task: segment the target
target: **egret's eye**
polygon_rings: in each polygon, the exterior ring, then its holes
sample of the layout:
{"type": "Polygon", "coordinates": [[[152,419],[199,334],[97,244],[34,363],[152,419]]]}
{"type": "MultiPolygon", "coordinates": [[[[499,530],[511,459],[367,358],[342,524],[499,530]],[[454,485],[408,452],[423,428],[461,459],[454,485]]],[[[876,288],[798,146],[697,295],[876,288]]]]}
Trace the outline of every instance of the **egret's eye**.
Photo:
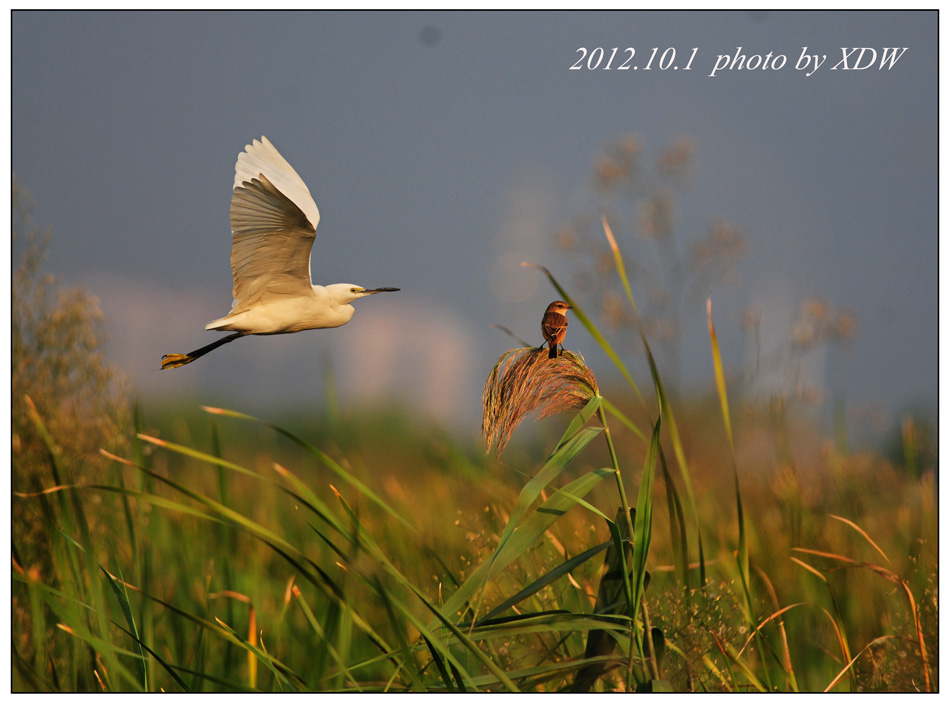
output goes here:
{"type": "Polygon", "coordinates": [[[352,288],[351,287],[350,292],[355,294],[356,292],[357,294],[358,290],[357,288],[352,288]]]}

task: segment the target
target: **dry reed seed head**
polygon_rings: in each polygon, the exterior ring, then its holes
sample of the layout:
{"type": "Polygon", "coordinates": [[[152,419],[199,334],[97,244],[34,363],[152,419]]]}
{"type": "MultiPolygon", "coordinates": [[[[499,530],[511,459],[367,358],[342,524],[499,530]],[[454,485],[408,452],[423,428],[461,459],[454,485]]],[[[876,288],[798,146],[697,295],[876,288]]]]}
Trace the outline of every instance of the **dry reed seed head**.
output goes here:
{"type": "Polygon", "coordinates": [[[560,248],[567,250],[575,249],[578,245],[577,234],[575,230],[567,226],[563,226],[557,233],[557,243],[560,248]]]}
{"type": "Polygon", "coordinates": [[[616,142],[615,147],[619,152],[627,157],[635,157],[641,151],[643,144],[640,138],[636,135],[632,134],[628,134],[621,138],[616,142]]]}
{"type": "Polygon", "coordinates": [[[613,329],[619,329],[634,324],[635,320],[626,303],[618,291],[612,290],[605,290],[600,301],[600,310],[603,317],[607,324],[613,329]]]}
{"type": "Polygon", "coordinates": [[[810,298],[802,304],[802,316],[808,316],[816,322],[824,321],[829,316],[829,306],[826,301],[815,298],[810,298]]]}
{"type": "Polygon", "coordinates": [[[555,359],[548,358],[548,350],[529,347],[509,350],[499,358],[488,377],[483,394],[483,414],[482,431],[486,440],[486,452],[495,446],[497,457],[503,451],[515,429],[528,414],[537,411],[536,419],[583,407],[599,392],[593,372],[585,364],[582,357],[567,350],[555,359]]]}
{"type": "Polygon", "coordinates": [[[744,330],[753,330],[761,324],[762,316],[760,312],[750,309],[748,309],[742,313],[741,325],[744,330]]]}
{"type": "Polygon", "coordinates": [[[638,200],[636,205],[637,213],[637,228],[640,235],[646,238],[662,240],[668,239],[671,235],[675,210],[675,201],[669,190],[660,190],[646,198],[638,200]]]}
{"type": "Polygon", "coordinates": [[[641,142],[635,136],[629,135],[611,144],[598,158],[594,163],[593,168],[594,182],[601,187],[608,187],[615,184],[633,181],[639,170],[638,158],[642,147],[641,142]]]}
{"type": "Polygon", "coordinates": [[[804,350],[808,350],[828,342],[848,339],[853,336],[856,323],[853,314],[847,311],[833,310],[830,304],[823,300],[813,298],[809,298],[802,303],[799,314],[792,327],[792,341],[794,345],[804,350]]]}
{"type": "Polygon", "coordinates": [[[695,146],[691,139],[686,138],[682,138],[662,152],[660,159],[660,167],[662,171],[669,173],[675,173],[688,166],[695,152],[695,146]]]}
{"type": "Polygon", "coordinates": [[[843,312],[838,314],[834,322],[834,330],[835,336],[839,339],[846,339],[851,338],[854,334],[855,320],[852,314],[848,312],[843,312]]]}
{"type": "Polygon", "coordinates": [[[596,271],[598,275],[605,275],[614,272],[616,269],[616,260],[613,254],[609,250],[601,253],[596,256],[596,271]]]}
{"type": "Polygon", "coordinates": [[[595,166],[595,173],[598,183],[605,186],[623,179],[627,177],[630,171],[629,166],[617,162],[611,159],[604,158],[598,161],[595,166]]]}

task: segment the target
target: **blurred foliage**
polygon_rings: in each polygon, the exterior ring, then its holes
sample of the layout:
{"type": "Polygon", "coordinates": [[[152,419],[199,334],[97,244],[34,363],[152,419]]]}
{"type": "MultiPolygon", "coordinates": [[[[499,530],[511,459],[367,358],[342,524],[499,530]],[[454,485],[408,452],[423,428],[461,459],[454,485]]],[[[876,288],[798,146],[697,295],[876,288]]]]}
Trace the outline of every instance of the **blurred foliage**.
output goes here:
{"type": "Polygon", "coordinates": [[[102,350],[106,336],[103,316],[96,299],[79,287],[67,288],[52,275],[42,273],[42,267],[48,255],[51,232],[38,230],[32,221],[32,197],[14,179],[12,187],[12,245],[15,262],[12,279],[12,443],[14,478],[20,482],[35,483],[48,469],[47,448],[32,418],[25,397],[29,397],[57,445],[58,462],[70,480],[87,481],[101,465],[97,449],[107,441],[115,441],[126,425],[124,392],[113,368],[105,362],[102,350]]]}
{"type": "MultiPolygon", "coordinates": [[[[50,237],[33,228],[25,195],[14,185],[13,493],[12,686],[14,691],[478,690],[567,690],[586,666],[598,675],[583,687],[604,690],[748,691],[759,690],[921,691],[939,684],[936,448],[929,428],[905,419],[895,459],[830,443],[798,407],[733,401],[728,440],[715,394],[694,395],[676,403],[675,438],[671,404],[662,401],[663,425],[649,442],[624,417],[656,421],[658,404],[623,390],[605,392],[613,406],[596,421],[571,412],[569,431],[550,452],[565,422],[553,417],[515,431],[501,461],[485,455],[474,434],[470,443],[397,410],[350,411],[344,408],[285,415],[279,426],[169,401],[127,419],[123,391],[101,356],[102,318],[92,297],[39,274],[50,237]],[[634,611],[594,613],[605,574],[648,565],[634,611]],[[623,530],[602,513],[619,511],[612,475],[624,500],[636,501],[634,561],[608,556],[623,530]],[[590,632],[603,632],[610,647],[591,648],[590,632]],[[667,466],[672,441],[678,467],[667,466]],[[692,556],[701,532],[701,563],[692,556]],[[689,499],[678,495],[691,480],[689,499]]],[[[817,337],[845,334],[844,314],[809,305],[802,313],[817,337]]],[[[622,178],[637,158],[630,147],[627,159],[600,169],[606,180],[622,178]]],[[[658,163],[681,169],[688,148],[658,163]]],[[[593,373],[573,382],[594,391],[593,373]]]]}
{"type": "MultiPolygon", "coordinates": [[[[679,393],[682,339],[690,322],[701,314],[707,297],[719,288],[734,286],[739,282],[739,266],[750,250],[750,243],[743,231],[728,221],[713,218],[700,230],[683,230],[681,207],[697,175],[694,143],[689,138],[681,138],[651,154],[640,137],[631,134],[610,142],[596,155],[588,185],[593,202],[576,212],[557,234],[557,247],[572,260],[577,295],[585,300],[607,330],[622,331],[636,326],[635,315],[625,300],[614,257],[603,243],[602,214],[612,229],[625,261],[631,284],[638,289],[640,320],[664,370],[666,382],[675,398],[679,393]]],[[[753,308],[746,311],[741,322],[745,334],[751,337],[757,353],[755,369],[745,372],[752,378],[763,373],[779,371],[789,394],[806,402],[820,402],[823,393],[802,383],[802,358],[817,348],[851,339],[856,331],[856,314],[851,310],[834,308],[828,301],[811,296],[801,302],[797,316],[790,325],[785,343],[775,350],[761,351],[760,338],[761,312],[753,308]]],[[[617,336],[618,344],[640,346],[639,336],[617,336]]]]}
{"type": "Polygon", "coordinates": [[[681,338],[691,316],[699,313],[713,286],[737,282],[736,265],[747,254],[748,242],[741,230],[723,220],[710,220],[703,231],[687,235],[681,231],[680,199],[688,190],[695,175],[693,142],[684,137],[651,156],[639,136],[629,135],[607,144],[594,161],[590,185],[597,208],[579,210],[558,234],[557,246],[570,256],[575,268],[575,282],[579,296],[590,301],[589,310],[596,311],[608,330],[622,330],[637,323],[626,304],[612,254],[604,245],[600,214],[606,218],[627,261],[630,282],[642,291],[639,311],[647,338],[664,353],[670,384],[675,385],[678,375],[681,338]]]}
{"type": "MultiPolygon", "coordinates": [[[[129,424],[122,383],[103,357],[104,321],[96,300],[80,288],[66,288],[52,275],[42,273],[52,233],[40,230],[33,224],[31,196],[14,179],[12,187],[12,247],[15,266],[12,273],[11,418],[12,490],[19,494],[33,494],[65,483],[80,485],[99,482],[108,466],[99,454],[99,447],[122,445],[129,424]]],[[[14,568],[27,568],[30,577],[56,583],[57,575],[52,551],[57,545],[57,527],[63,524],[56,502],[44,500],[44,506],[15,495],[10,503],[14,568]]],[[[21,590],[14,589],[12,600],[15,641],[27,658],[34,658],[28,634],[37,623],[30,624],[29,609],[21,590]]],[[[89,519],[90,537],[106,533],[113,518],[98,511],[89,519]]]]}
{"type": "MultiPolygon", "coordinates": [[[[393,637],[385,606],[359,581],[366,573],[385,578],[374,558],[336,543],[339,553],[322,544],[314,529],[320,522],[276,486],[275,461],[301,479],[329,506],[338,507],[337,488],[389,559],[434,603],[442,603],[495,552],[528,471],[537,465],[537,440],[549,439],[562,424],[554,418],[517,432],[500,463],[483,454],[478,440],[461,447],[452,435],[394,411],[329,418],[313,414],[287,425],[367,484],[415,528],[414,535],[285,438],[269,430],[239,421],[216,421],[199,410],[191,407],[151,410],[147,432],[209,452],[218,451],[222,459],[263,479],[238,471],[216,473],[213,465],[144,441],[140,459],[152,471],[230,507],[299,546],[326,570],[361,614],[391,642],[393,637]]],[[[939,678],[936,486],[932,469],[915,476],[871,452],[842,455],[821,440],[806,421],[743,408],[735,417],[756,607],[761,621],[781,607],[798,604],[779,619],[787,630],[790,656],[800,691],[824,690],[845,664],[828,612],[840,611],[844,636],[854,656],[881,635],[892,636],[860,654],[853,682],[848,678],[834,690],[913,692],[924,688],[913,620],[899,588],[865,569],[827,563],[794,551],[796,547],[836,553],[889,568],[909,584],[917,601],[934,684],[939,678]],[[885,555],[851,528],[833,516],[859,523],[885,555]],[[824,580],[791,560],[798,557],[823,574],[824,580]]],[[[171,607],[212,620],[217,617],[243,635],[254,625],[270,653],[299,674],[311,673],[313,649],[319,644],[290,593],[296,587],[326,627],[333,611],[277,550],[245,532],[142,501],[131,502],[134,536],[120,523],[96,548],[95,559],[165,605],[144,606],[144,595],[131,593],[149,633],[147,642],[167,661],[218,676],[223,682],[187,680],[200,690],[234,690],[247,683],[249,665],[239,649],[217,641],[171,607]]],[[[685,597],[675,569],[676,555],[665,480],[658,475],[648,599],[653,626],[664,631],[668,647],[662,674],[678,691],[722,691],[751,689],[728,654],[741,652],[740,661],[757,672],[774,666],[748,645],[750,634],[735,576],[736,521],[728,452],[715,426],[716,404],[712,399],[684,404],[677,414],[694,479],[707,554],[708,584],[685,597]],[[709,663],[724,674],[732,667],[734,680],[721,680],[709,663]]],[[[541,540],[488,584],[478,613],[483,614],[576,555],[610,538],[604,522],[583,507],[574,507],[541,540]]],[[[527,627],[485,647],[508,673],[559,663],[566,667],[585,651],[585,631],[536,632],[527,627]]],[[[592,612],[602,577],[602,560],[596,557],[519,605],[517,613],[592,612]]],[[[389,677],[375,649],[358,630],[348,637],[348,662],[370,664],[352,671],[365,689],[383,688],[389,677]]],[[[621,469],[637,472],[647,445],[623,428],[613,432],[621,469]]],[[[88,491],[81,496],[88,513],[121,523],[121,497],[88,491]]],[[[578,456],[573,467],[583,471],[602,465],[605,453],[596,442],[578,456]]],[[[592,507],[609,512],[617,500],[609,487],[597,487],[584,498],[592,507]]],[[[150,477],[147,489],[185,504],[189,501],[150,477]]],[[[763,628],[769,646],[780,652],[780,636],[775,619],[763,628]]],[[[256,688],[277,691],[276,677],[261,668],[256,688]]],[[[617,668],[595,690],[625,688],[617,668]]],[[[29,618],[15,611],[14,632],[27,639],[29,618]]],[[[49,642],[61,650],[72,636],[52,628],[49,642]]],[[[155,685],[179,691],[162,671],[152,666],[155,685]]],[[[563,678],[535,685],[541,691],[569,685],[570,671],[563,678]]],[[[319,682],[319,690],[350,687],[333,679],[319,682]]],[[[114,641],[130,649],[129,636],[113,628],[114,641]]],[[[77,538],[75,527],[59,519],[59,528],[77,538]]],[[[31,498],[26,505],[39,510],[41,498],[31,498]]],[[[126,486],[133,487],[133,472],[125,471],[126,486]]],[[[113,603],[111,620],[122,621],[113,603]]],[[[397,677],[393,690],[408,686],[397,677]]]]}

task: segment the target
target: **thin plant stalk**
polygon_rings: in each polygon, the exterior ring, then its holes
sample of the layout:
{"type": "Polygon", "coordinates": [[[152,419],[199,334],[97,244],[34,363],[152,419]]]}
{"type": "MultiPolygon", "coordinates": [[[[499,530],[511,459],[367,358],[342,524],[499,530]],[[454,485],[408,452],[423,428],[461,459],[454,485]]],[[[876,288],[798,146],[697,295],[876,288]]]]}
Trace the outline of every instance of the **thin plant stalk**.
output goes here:
{"type": "MultiPolygon", "coordinates": [[[[602,217],[605,234],[610,245],[617,264],[617,268],[626,291],[636,318],[641,338],[647,354],[662,416],[666,423],[676,459],[687,490],[688,497],[694,513],[695,524],[697,532],[700,586],[704,586],[706,582],[705,559],[703,549],[702,536],[698,509],[693,491],[692,482],[683,446],[673,413],[642,325],[626,274],[621,254],[606,219],[602,217]]],[[[642,405],[646,408],[646,403],[631,375],[613,348],[579,306],[556,280],[551,272],[542,266],[524,262],[522,266],[533,267],[545,273],[549,280],[565,301],[571,305],[576,316],[624,376],[634,391],[642,405]]]]}
{"type": "MultiPolygon", "coordinates": [[[[733,466],[733,473],[738,525],[738,541],[737,560],[744,599],[744,610],[748,624],[754,628],[753,633],[764,665],[766,652],[759,628],[755,628],[756,615],[751,589],[748,546],[736,456],[725,379],[720,351],[711,312],[711,299],[707,299],[707,317],[716,386],[733,466]]],[[[764,678],[770,690],[772,686],[768,667],[763,667],[764,678]]]]}
{"type": "MultiPolygon", "coordinates": [[[[610,456],[622,509],[625,519],[628,535],[622,542],[623,546],[633,548],[634,525],[630,515],[630,508],[627,500],[618,459],[611,435],[603,405],[598,408],[598,414],[603,427],[603,432],[610,456]]],[[[628,691],[634,671],[633,662],[635,649],[642,656],[642,641],[637,634],[634,600],[628,603],[630,618],[630,653],[628,654],[627,675],[628,691]]],[[[620,561],[626,562],[625,553],[621,552],[620,561]]]]}
{"type": "Polygon", "coordinates": [[[627,500],[620,467],[616,452],[610,432],[603,405],[598,408],[598,415],[601,421],[603,428],[603,432],[610,456],[619,497],[626,521],[628,529],[628,542],[632,547],[632,540],[634,529],[633,522],[630,516],[630,508],[627,500]]]}

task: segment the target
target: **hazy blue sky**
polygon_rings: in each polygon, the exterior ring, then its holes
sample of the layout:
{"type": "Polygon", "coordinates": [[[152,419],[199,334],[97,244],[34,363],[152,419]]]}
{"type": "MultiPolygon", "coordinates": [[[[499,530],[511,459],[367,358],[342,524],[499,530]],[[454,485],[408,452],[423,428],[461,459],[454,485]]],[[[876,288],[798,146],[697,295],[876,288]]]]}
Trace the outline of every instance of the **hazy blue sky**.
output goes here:
{"type": "MultiPolygon", "coordinates": [[[[573,267],[555,243],[556,231],[577,212],[597,210],[588,186],[593,160],[609,141],[635,132],[651,153],[685,135],[696,145],[695,178],[681,202],[680,229],[686,238],[700,234],[711,217],[735,224],[750,241],[749,255],[738,267],[738,284],[711,290],[726,365],[739,371],[748,352],[740,327],[742,311],[758,303],[779,311],[769,335],[782,339],[800,303],[813,295],[856,314],[856,338],[809,365],[811,381],[854,406],[894,408],[913,400],[937,403],[937,13],[830,13],[826,12],[388,13],[14,13],[12,22],[12,171],[35,198],[35,221],[53,230],[49,270],[96,293],[111,324],[110,354],[145,400],[181,393],[199,403],[261,411],[288,401],[322,407],[323,368],[332,360],[343,406],[358,406],[377,395],[416,399],[425,411],[474,424],[482,386],[493,362],[512,342],[489,324],[500,323],[534,342],[543,309],[556,295],[540,274],[516,266],[523,259],[548,266],[570,285],[573,267]],[[354,319],[342,329],[238,341],[183,369],[159,372],[161,354],[191,350],[214,339],[202,326],[227,312],[231,301],[228,210],[235,156],[261,133],[267,136],[305,179],[322,213],[312,263],[314,281],[402,287],[402,292],[359,301],[354,319]],[[652,47],[677,49],[677,66],[698,48],[690,70],[571,71],[580,47],[635,47],[642,63],[652,47]],[[831,71],[843,47],[908,48],[890,70],[831,71]],[[719,54],[734,54],[739,45],[745,54],[787,55],[781,70],[710,73],[719,54]],[[804,49],[828,58],[811,77],[794,68],[804,49]]],[[[709,341],[698,309],[684,339],[686,380],[710,380],[709,341]]],[[[582,352],[603,381],[612,368],[577,322],[569,329],[568,347],[582,352]]]]}

